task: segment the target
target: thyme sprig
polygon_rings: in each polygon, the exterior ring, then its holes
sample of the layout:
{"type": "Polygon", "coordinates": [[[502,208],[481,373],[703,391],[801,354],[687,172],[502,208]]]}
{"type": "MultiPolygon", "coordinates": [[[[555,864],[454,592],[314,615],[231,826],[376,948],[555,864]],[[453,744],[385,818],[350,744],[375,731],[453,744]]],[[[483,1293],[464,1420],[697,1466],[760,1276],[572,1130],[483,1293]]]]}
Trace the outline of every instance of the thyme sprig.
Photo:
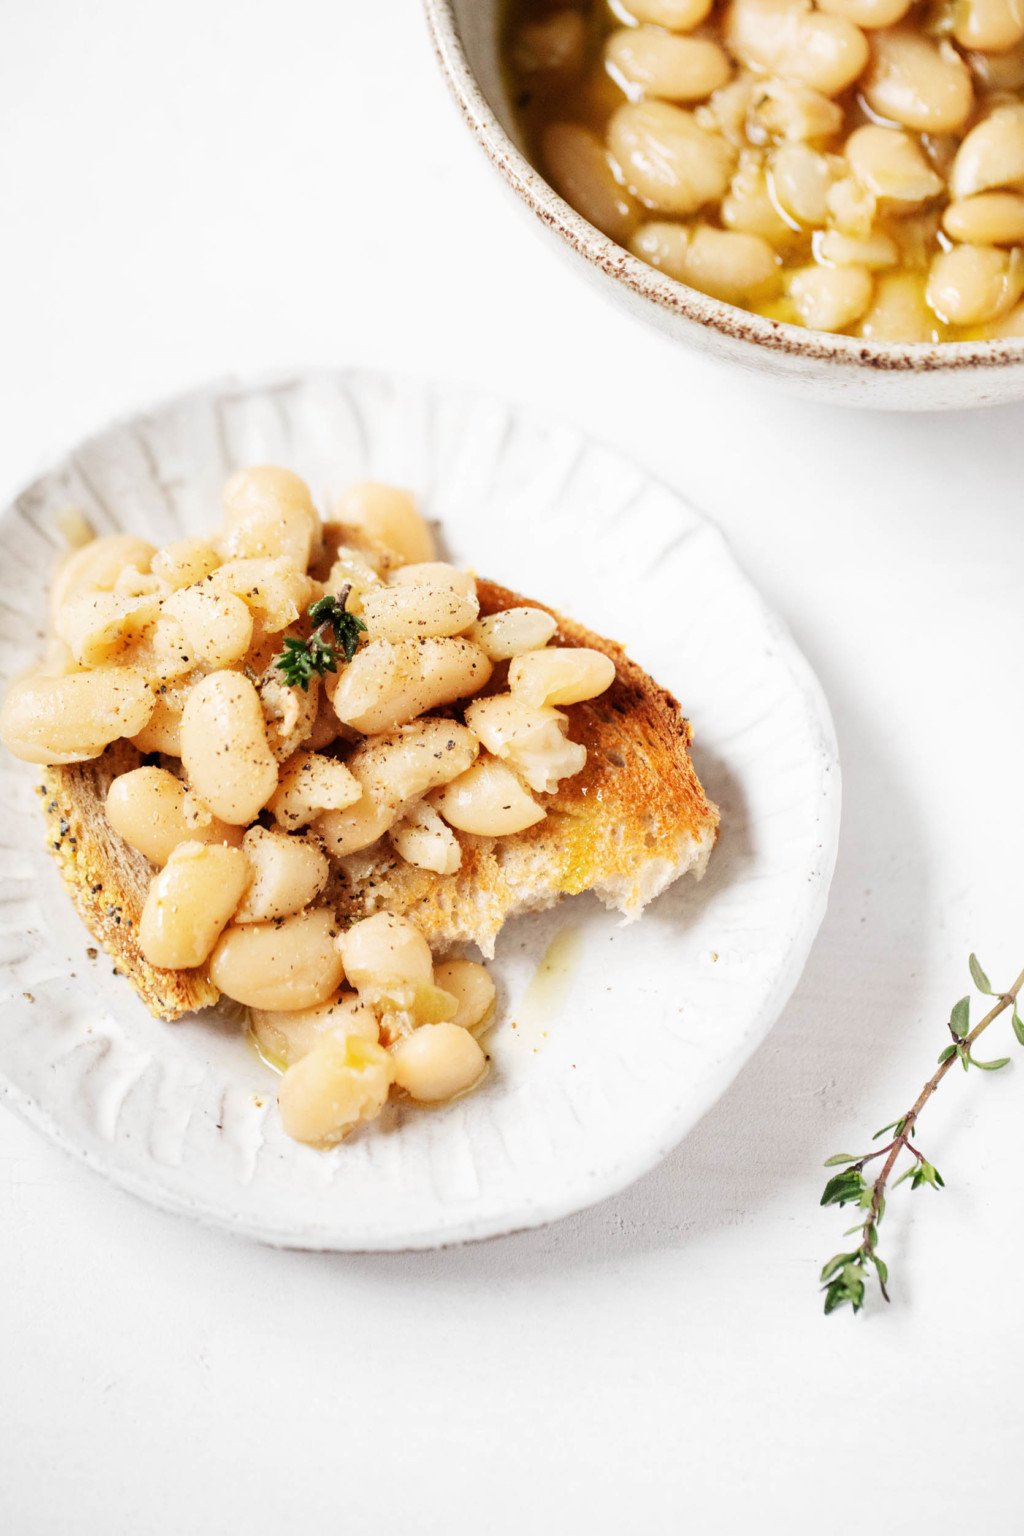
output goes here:
{"type": "Polygon", "coordinates": [[[952,1008],[947,1027],[952,1040],[939,1053],[937,1070],[927,1081],[909,1111],[877,1132],[874,1141],[892,1132],[892,1138],[881,1148],[858,1156],[840,1152],[826,1160],[825,1167],[843,1166],[843,1171],[830,1177],[820,1200],[821,1206],[854,1204],[866,1214],[843,1235],[859,1234],[859,1242],[853,1249],[835,1254],[823,1267],[820,1278],[825,1292],[824,1309],[826,1315],[848,1303],[856,1314],[862,1307],[873,1268],[883,1298],[888,1302],[888,1267],[878,1252],[878,1229],[885,1212],[885,1193],[901,1154],[912,1160],[892,1185],[892,1189],[907,1179],[913,1191],[926,1185],[937,1190],[945,1186],[941,1175],[912,1142],[922,1110],[954,1064],[959,1061],[965,1072],[972,1067],[988,1072],[1000,1070],[1010,1062],[1009,1056],[983,1062],[974,1055],[973,1046],[980,1036],[1008,1007],[1012,1009],[1011,1022],[1016,1041],[1024,1047],[1024,1024],[1016,1002],[1024,984],[1024,970],[1005,992],[995,990],[973,952],[969,958],[970,973],[977,991],[996,1001],[982,1019],[970,1028],[970,996],[962,997],[952,1008]],[[879,1158],[885,1159],[873,1184],[864,1178],[865,1165],[879,1158]]]}
{"type": "Polygon", "coordinates": [[[336,672],[341,658],[350,663],[358,647],[360,634],[366,631],[366,625],[355,615],[347,611],[346,604],[351,588],[346,584],[337,595],[328,594],[309,606],[308,613],[314,628],[308,640],[290,637],[283,640],[284,650],[274,658],[274,666],[281,671],[287,684],[307,690],[313,677],[336,672]]]}

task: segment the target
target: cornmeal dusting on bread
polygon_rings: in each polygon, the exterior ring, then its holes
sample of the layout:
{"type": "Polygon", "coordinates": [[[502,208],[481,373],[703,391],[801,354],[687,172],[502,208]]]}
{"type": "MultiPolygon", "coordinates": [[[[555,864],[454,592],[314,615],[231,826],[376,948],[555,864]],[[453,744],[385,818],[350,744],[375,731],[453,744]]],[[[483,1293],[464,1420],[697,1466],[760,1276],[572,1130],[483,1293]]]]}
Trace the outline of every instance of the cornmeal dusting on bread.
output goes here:
{"type": "Polygon", "coordinates": [[[42,663],[12,685],[0,715],[0,736],[13,754],[39,765],[48,842],[81,917],[154,1014],[170,1020],[228,997],[246,1010],[260,1055],[282,1071],[279,1101],[284,1130],[310,1145],[330,1146],[379,1113],[394,1092],[432,1103],[464,1094],[484,1077],[488,1060],[476,1036],[493,1018],[495,989],[484,967],[466,959],[438,960],[457,943],[475,942],[487,957],[506,918],[587,889],[630,918],[684,870],[701,875],[717,833],[717,811],[707,800],[688,757],[689,729],[676,704],[614,644],[527,600],[437,558],[432,533],[408,492],[375,483],[352,486],[323,521],[304,482],[285,468],[242,469],[225,486],[223,526],[208,539],[188,538],[159,549],[130,534],[90,540],[71,550],[56,574],[51,600],[52,635],[42,663]]]}

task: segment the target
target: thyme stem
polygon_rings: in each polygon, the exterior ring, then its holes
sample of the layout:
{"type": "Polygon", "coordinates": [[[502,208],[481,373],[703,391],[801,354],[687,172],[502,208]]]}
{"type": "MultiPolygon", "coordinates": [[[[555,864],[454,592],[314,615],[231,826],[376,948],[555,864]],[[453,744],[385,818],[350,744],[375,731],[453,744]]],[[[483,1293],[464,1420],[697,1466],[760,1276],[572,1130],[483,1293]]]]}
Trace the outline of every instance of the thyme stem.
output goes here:
{"type": "Polygon", "coordinates": [[[842,1161],[850,1166],[828,1181],[821,1204],[856,1202],[866,1213],[859,1229],[861,1241],[855,1250],[834,1256],[821,1272],[826,1291],[826,1313],[848,1301],[855,1312],[862,1307],[868,1263],[875,1267],[882,1296],[889,1302],[887,1267],[877,1253],[877,1229],[884,1213],[886,1191],[902,1151],[909,1152],[916,1162],[896,1182],[911,1177],[913,1189],[925,1182],[939,1189],[944,1183],[937,1170],[911,1142],[922,1111],[955,1062],[995,1070],[1006,1063],[1005,1057],[997,1062],[977,1063],[971,1054],[974,1043],[1009,1008],[1014,1007],[1014,1033],[1024,1043],[1021,1023],[1015,1005],[1024,985],[1024,969],[1007,991],[995,995],[972,955],[970,969],[978,987],[997,999],[991,1008],[969,1032],[963,1027],[968,1017],[969,1000],[964,998],[952,1013],[949,1028],[954,1043],[942,1052],[938,1067],[924,1085],[910,1109],[892,1125],[893,1137],[885,1146],[855,1159],[842,1155],[829,1160],[830,1165],[842,1161]],[[880,1156],[885,1159],[872,1185],[863,1178],[863,1167],[880,1156]]]}

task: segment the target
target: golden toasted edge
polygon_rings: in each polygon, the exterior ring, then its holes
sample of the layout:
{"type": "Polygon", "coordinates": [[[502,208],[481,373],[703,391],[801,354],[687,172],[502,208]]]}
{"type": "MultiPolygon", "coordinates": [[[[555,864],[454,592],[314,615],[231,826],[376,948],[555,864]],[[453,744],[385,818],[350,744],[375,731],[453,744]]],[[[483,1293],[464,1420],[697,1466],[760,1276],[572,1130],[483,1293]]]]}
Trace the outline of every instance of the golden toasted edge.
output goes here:
{"type": "Polygon", "coordinates": [[[140,752],[125,741],[110,746],[98,759],[79,764],[42,769],[40,791],[46,823],[47,846],[56,860],[62,878],[84,925],[133,985],[146,1006],[157,1016],[169,1020],[215,1004],[221,995],[201,971],[156,969],[144,958],[138,943],[138,925],[153,869],[147,860],[116,834],[106,818],[105,801],[111,780],[141,763],[140,752]]]}
{"type": "MultiPolygon", "coordinates": [[[[719,813],[704,792],[689,756],[690,728],[673,696],[653,681],[619,646],[537,602],[478,578],[482,614],[513,606],[543,607],[559,624],[551,644],[593,647],[612,658],[617,676],[609,691],[591,702],[567,707],[571,736],[589,749],[586,767],[545,801],[546,819],[516,836],[494,839],[458,834],[463,856],[459,872],[442,878],[398,860],[387,843],[345,861],[349,882],[338,904],[349,921],[383,907],[414,920],[434,947],[442,952],[461,942],[475,942],[486,955],[493,954],[495,937],[509,916],[552,906],[565,895],[591,890],[607,905],[634,919],[647,903],[685,872],[701,878],[718,833],[719,813]]],[[[499,668],[491,686],[502,686],[504,673],[499,668]]]]}
{"type": "MultiPolygon", "coordinates": [[[[546,803],[549,818],[521,835],[526,841],[565,843],[566,825],[583,819],[591,827],[603,825],[610,838],[630,844],[641,858],[657,857],[662,838],[709,849],[717,838],[720,818],[718,807],[708,799],[691,759],[692,729],[675,697],[632,660],[619,643],[600,635],[542,605],[482,579],[478,584],[483,614],[511,606],[543,607],[559,624],[550,644],[592,648],[610,657],[617,671],[611,687],[596,699],[567,707],[571,737],[587,746],[588,758],[581,772],[565,782],[546,803]]],[[[584,868],[578,873],[586,882],[565,889],[590,889],[601,872],[584,868]]],[[[614,861],[615,867],[624,868],[622,857],[614,861]]]]}
{"type": "Polygon", "coordinates": [[[489,614],[510,606],[540,607],[557,621],[558,628],[550,643],[557,646],[588,647],[606,654],[616,666],[616,677],[609,689],[595,700],[568,707],[572,737],[588,746],[588,761],[581,773],[566,782],[550,803],[558,811],[583,804],[596,788],[615,786],[620,803],[640,817],[650,807],[645,795],[658,777],[672,812],[682,820],[696,839],[719,826],[719,809],[708,799],[689,757],[693,731],[676,698],[633,661],[618,642],[596,634],[543,604],[518,595],[494,583],[479,578],[478,585],[482,614],[489,614]],[[609,776],[605,769],[616,749],[616,738],[628,736],[643,745],[642,756],[630,764],[633,774],[609,776]]]}

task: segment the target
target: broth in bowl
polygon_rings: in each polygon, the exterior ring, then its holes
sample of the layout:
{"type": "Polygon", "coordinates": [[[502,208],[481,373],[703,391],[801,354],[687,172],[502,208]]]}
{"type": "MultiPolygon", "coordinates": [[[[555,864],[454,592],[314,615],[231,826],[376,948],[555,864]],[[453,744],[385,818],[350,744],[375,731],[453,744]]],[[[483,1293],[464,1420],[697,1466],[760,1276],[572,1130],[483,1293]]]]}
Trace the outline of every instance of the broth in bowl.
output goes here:
{"type": "Polygon", "coordinates": [[[510,0],[502,50],[517,116],[531,158],[564,199],[601,231],[664,273],[714,297],[773,319],[871,340],[930,343],[1024,336],[1024,0],[942,0],[937,4],[878,0],[631,0],[629,11],[617,0],[510,0]]]}

